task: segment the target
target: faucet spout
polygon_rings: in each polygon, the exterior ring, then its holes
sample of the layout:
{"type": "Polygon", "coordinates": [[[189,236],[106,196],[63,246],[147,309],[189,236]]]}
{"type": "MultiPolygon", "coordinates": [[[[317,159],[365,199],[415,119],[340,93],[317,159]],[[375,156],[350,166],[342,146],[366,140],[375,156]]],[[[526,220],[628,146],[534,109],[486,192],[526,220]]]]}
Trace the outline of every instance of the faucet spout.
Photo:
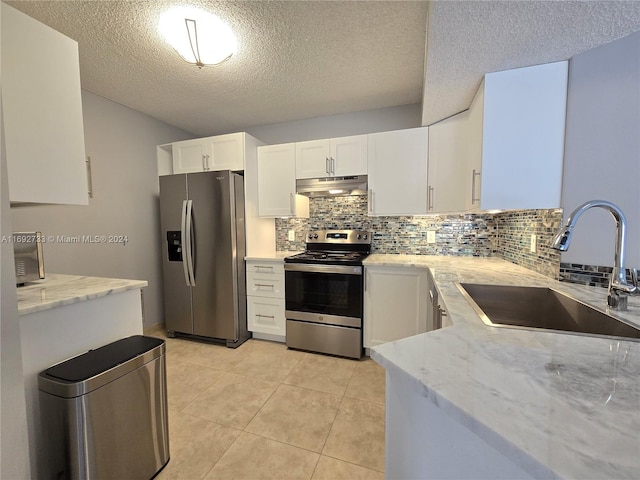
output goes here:
{"type": "Polygon", "coordinates": [[[574,227],[578,219],[588,210],[595,207],[603,208],[611,213],[616,223],[616,240],[614,256],[614,265],[609,282],[609,290],[608,303],[610,307],[619,310],[627,310],[627,295],[640,293],[637,279],[637,275],[632,275],[632,283],[627,282],[626,271],[624,267],[625,251],[626,219],[620,208],[613,203],[603,200],[593,200],[584,203],[576,208],[569,216],[565,224],[557,233],[552,243],[552,248],[562,251],[568,251],[574,227]]]}

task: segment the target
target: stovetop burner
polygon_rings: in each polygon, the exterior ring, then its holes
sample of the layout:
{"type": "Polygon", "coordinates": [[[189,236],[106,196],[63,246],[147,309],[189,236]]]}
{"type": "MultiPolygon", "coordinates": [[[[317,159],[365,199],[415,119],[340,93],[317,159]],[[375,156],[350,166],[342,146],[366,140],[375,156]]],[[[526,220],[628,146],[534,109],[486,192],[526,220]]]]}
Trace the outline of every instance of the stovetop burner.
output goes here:
{"type": "Polygon", "coordinates": [[[333,264],[348,265],[361,265],[363,260],[369,255],[370,251],[371,237],[370,233],[365,231],[343,230],[324,230],[310,232],[307,236],[307,251],[285,258],[285,262],[292,263],[333,264]]]}

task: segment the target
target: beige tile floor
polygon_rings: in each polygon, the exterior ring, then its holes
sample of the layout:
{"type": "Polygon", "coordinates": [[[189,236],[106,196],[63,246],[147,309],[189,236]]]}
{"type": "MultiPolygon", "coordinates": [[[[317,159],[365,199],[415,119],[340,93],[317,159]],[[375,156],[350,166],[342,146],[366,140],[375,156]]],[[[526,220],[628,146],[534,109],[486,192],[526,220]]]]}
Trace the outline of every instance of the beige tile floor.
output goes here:
{"type": "Polygon", "coordinates": [[[167,339],[167,387],[169,410],[170,462],[157,478],[161,480],[176,479],[194,480],[201,479],[255,480],[266,479],[337,480],[384,479],[384,455],[385,373],[381,367],[367,357],[359,361],[289,350],[283,344],[252,339],[236,349],[188,340],[166,338],[162,329],[154,328],[144,333],[167,339]]]}

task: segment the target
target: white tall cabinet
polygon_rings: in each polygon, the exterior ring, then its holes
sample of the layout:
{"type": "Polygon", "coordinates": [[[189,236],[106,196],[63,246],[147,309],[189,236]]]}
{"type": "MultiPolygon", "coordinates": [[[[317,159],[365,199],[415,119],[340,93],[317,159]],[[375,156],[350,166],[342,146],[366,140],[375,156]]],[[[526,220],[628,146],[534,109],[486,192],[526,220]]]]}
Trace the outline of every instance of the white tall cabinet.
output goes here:
{"type": "Polygon", "coordinates": [[[2,2],[2,23],[1,27],[2,97],[10,202],[87,205],[88,199],[87,162],[85,151],[80,82],[78,47],[76,42],[2,2]]]}
{"type": "Polygon", "coordinates": [[[368,175],[369,197],[368,213],[373,216],[382,215],[418,215],[428,213],[427,206],[427,167],[428,145],[428,127],[418,128],[368,134],[368,175]]]}
{"type": "Polygon", "coordinates": [[[428,313],[428,269],[411,267],[365,266],[364,318],[364,347],[369,348],[392,341],[426,332],[428,327],[427,323],[428,313]]]}

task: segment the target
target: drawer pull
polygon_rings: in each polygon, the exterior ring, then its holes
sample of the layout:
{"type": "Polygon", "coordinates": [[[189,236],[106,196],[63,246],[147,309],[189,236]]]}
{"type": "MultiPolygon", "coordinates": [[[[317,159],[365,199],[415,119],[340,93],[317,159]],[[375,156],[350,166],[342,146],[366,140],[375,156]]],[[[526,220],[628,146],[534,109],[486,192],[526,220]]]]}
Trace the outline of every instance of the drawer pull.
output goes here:
{"type": "Polygon", "coordinates": [[[255,286],[259,288],[260,287],[265,287],[272,288],[273,290],[274,286],[273,284],[254,284],[255,286]]]}
{"type": "Polygon", "coordinates": [[[275,316],[271,315],[265,315],[259,314],[255,314],[256,317],[267,318],[275,319],[275,316]]]}
{"type": "Polygon", "coordinates": [[[257,265],[255,266],[256,270],[262,269],[266,269],[273,270],[274,267],[273,266],[269,266],[257,265]]]}

